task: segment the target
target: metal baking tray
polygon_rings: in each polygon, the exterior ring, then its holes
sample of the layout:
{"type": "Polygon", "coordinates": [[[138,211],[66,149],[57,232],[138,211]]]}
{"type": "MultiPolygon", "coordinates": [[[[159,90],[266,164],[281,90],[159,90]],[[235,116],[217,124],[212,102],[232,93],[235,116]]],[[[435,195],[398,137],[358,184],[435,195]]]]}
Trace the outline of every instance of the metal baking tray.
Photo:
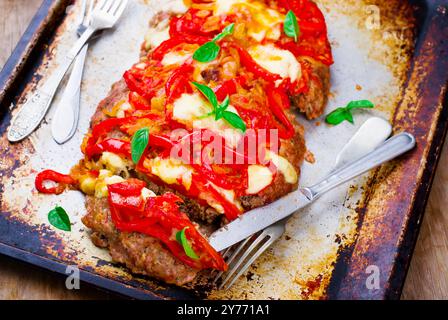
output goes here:
{"type": "Polygon", "coordinates": [[[74,190],[57,197],[40,195],[33,188],[35,173],[48,167],[65,173],[81,156],[79,146],[97,104],[107,93],[109,87],[137,60],[148,22],[157,7],[162,8],[165,2],[174,0],[153,1],[133,0],[118,28],[105,34],[91,46],[82,91],[82,108],[79,130],[72,141],[60,147],[51,138],[49,125],[53,112],[49,113],[40,128],[29,139],[17,144],[9,144],[5,134],[12,116],[35,85],[51,74],[62,55],[76,37],[74,24],[80,1],[45,0],[0,74],[0,253],[64,274],[68,265],[77,265],[81,271],[81,280],[105,289],[134,298],[149,299],[209,298],[238,299],[396,299],[400,296],[446,132],[448,112],[447,98],[448,60],[448,0],[409,1],[389,0],[317,0],[327,19],[330,39],[334,48],[335,64],[332,68],[332,87],[328,111],[356,98],[367,98],[377,103],[375,110],[357,114],[356,125],[346,124],[335,127],[327,127],[321,120],[310,122],[299,116],[299,121],[305,126],[308,149],[315,154],[316,162],[303,164],[301,184],[311,184],[330,171],[336,154],[361,124],[372,115],[381,116],[391,121],[395,132],[408,131],[416,136],[418,147],[408,155],[335,190],[295,216],[288,224],[286,235],[267,252],[230,291],[216,291],[204,281],[180,288],[164,284],[147,277],[130,274],[127,269],[112,263],[107,251],[94,247],[85,228],[80,221],[85,209],[83,196],[74,190]],[[67,234],[54,229],[46,221],[46,213],[57,204],[64,206],[74,222],[73,231],[67,234]],[[369,282],[369,275],[377,270],[379,275],[378,287],[369,282]]]}

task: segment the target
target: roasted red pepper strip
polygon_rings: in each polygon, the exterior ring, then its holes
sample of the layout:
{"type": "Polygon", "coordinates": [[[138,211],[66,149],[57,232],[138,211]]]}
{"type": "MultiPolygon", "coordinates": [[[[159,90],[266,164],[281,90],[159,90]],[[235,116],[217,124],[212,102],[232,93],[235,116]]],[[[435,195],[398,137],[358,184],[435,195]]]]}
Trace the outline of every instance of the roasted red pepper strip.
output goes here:
{"type": "Polygon", "coordinates": [[[189,81],[189,75],[194,71],[194,67],[189,63],[185,63],[173,72],[166,83],[165,88],[167,99],[167,103],[170,103],[181,96],[184,93],[193,93],[192,88],[189,81]]]}
{"type": "Polygon", "coordinates": [[[327,65],[334,64],[331,47],[327,35],[327,29],[325,19],[321,11],[314,2],[307,0],[279,0],[279,6],[286,10],[291,10],[296,14],[300,28],[300,40],[298,43],[292,42],[288,43],[288,50],[292,51],[297,57],[302,56],[309,56],[327,65]]]}
{"type": "Polygon", "coordinates": [[[129,158],[131,154],[131,147],[129,142],[120,139],[108,138],[101,142],[91,146],[87,146],[85,153],[89,158],[99,155],[106,151],[125,156],[129,158]]]}
{"type": "Polygon", "coordinates": [[[206,40],[205,42],[212,38],[219,30],[211,31],[206,31],[202,29],[206,23],[207,17],[211,15],[210,11],[208,15],[200,16],[197,15],[198,12],[205,13],[204,10],[189,9],[189,11],[180,17],[173,17],[170,22],[170,26],[169,33],[171,37],[185,37],[192,36],[199,37],[206,40]]]}
{"type": "Polygon", "coordinates": [[[146,77],[141,69],[134,68],[129,70],[124,73],[123,77],[127,85],[130,90],[137,93],[142,97],[149,101],[156,95],[158,89],[161,85],[164,80],[159,77],[146,77]]]}
{"type": "Polygon", "coordinates": [[[166,149],[170,149],[174,146],[174,142],[167,136],[162,135],[150,134],[149,136],[149,140],[148,145],[154,147],[158,147],[166,149]]]}
{"type": "Polygon", "coordinates": [[[99,139],[103,137],[116,128],[122,125],[135,121],[136,117],[129,117],[125,118],[110,118],[103,121],[93,127],[91,136],[89,138],[83,151],[87,155],[92,154],[97,154],[97,149],[96,145],[99,139]]]}
{"type": "Polygon", "coordinates": [[[313,35],[317,35],[322,33],[326,33],[326,26],[325,19],[321,11],[318,7],[313,1],[305,0],[279,0],[279,5],[287,10],[292,10],[295,14],[298,19],[299,24],[301,33],[312,33],[313,35]]]}
{"type": "Polygon", "coordinates": [[[92,132],[90,139],[96,142],[98,139],[104,136],[110,132],[114,129],[122,125],[126,124],[131,123],[137,119],[137,117],[129,117],[125,118],[109,118],[99,123],[93,127],[92,132]]]}
{"type": "Polygon", "coordinates": [[[190,189],[190,193],[193,193],[197,198],[199,195],[203,198],[206,197],[214,199],[218,203],[222,206],[225,215],[228,220],[232,221],[239,217],[239,215],[243,213],[237,206],[230,202],[222,195],[215,189],[211,186],[209,181],[199,174],[194,174],[192,178],[193,183],[190,189]]]}
{"type": "MultiPolygon", "coordinates": [[[[118,139],[108,138],[103,141],[98,143],[91,146],[86,147],[85,154],[90,158],[101,154],[106,151],[125,156],[130,158],[131,154],[131,149],[130,142],[118,139]]],[[[148,145],[154,147],[158,147],[166,149],[169,149],[173,147],[173,144],[169,138],[164,136],[158,135],[150,134],[148,145]]]]}
{"type": "Polygon", "coordinates": [[[280,138],[284,139],[288,139],[292,138],[295,134],[295,130],[293,126],[285,114],[283,110],[290,108],[290,102],[283,89],[274,87],[276,85],[272,85],[267,87],[267,96],[269,105],[271,110],[274,115],[278,120],[284,126],[285,130],[279,127],[279,134],[280,138]]]}
{"type": "MultiPolygon", "coordinates": [[[[108,151],[130,157],[130,146],[129,142],[122,140],[111,138],[106,139],[98,144],[98,140],[105,136],[114,129],[126,124],[131,123],[139,118],[135,117],[128,117],[126,118],[110,118],[103,121],[93,127],[91,136],[88,140],[85,148],[84,153],[90,158],[103,152],[108,151]]],[[[167,149],[172,148],[174,144],[168,136],[150,134],[149,141],[149,145],[155,147],[159,147],[167,149]]]]}
{"type": "Polygon", "coordinates": [[[77,183],[71,176],[62,174],[51,170],[44,170],[37,175],[35,179],[35,186],[38,191],[42,193],[49,194],[60,194],[66,189],[67,185],[71,185],[77,183]],[[49,181],[57,183],[57,186],[48,188],[44,185],[46,181],[49,181]]]}
{"type": "Polygon", "coordinates": [[[171,51],[176,47],[182,44],[188,43],[189,44],[197,44],[201,45],[208,41],[208,38],[199,37],[190,35],[190,36],[177,37],[173,37],[161,43],[150,55],[151,59],[158,61],[163,60],[165,54],[171,51]]]}
{"type": "MultiPolygon", "coordinates": [[[[211,268],[219,270],[226,270],[227,266],[220,254],[216,252],[198,231],[185,214],[180,211],[177,203],[183,202],[180,198],[171,193],[167,193],[159,197],[149,198],[145,210],[148,212],[154,212],[152,208],[162,208],[161,211],[165,214],[159,219],[159,223],[163,228],[165,230],[169,230],[170,226],[172,230],[180,231],[187,227],[185,234],[192,247],[199,257],[199,266],[197,260],[185,256],[184,250],[181,248],[181,257],[186,264],[192,266],[197,265],[200,269],[211,268]]],[[[176,241],[170,240],[170,243],[179,247],[181,245],[176,241]]]]}
{"type": "Polygon", "coordinates": [[[141,204],[133,198],[139,196],[145,184],[135,179],[131,179],[124,182],[108,186],[109,194],[109,203],[111,210],[111,217],[117,229],[127,232],[140,232],[156,238],[160,240],[165,244],[175,257],[191,267],[197,269],[206,269],[211,268],[221,270],[226,270],[227,266],[221,257],[200,234],[185,214],[180,211],[178,204],[183,201],[174,194],[168,193],[161,196],[148,198],[143,211],[141,209],[141,204]],[[184,229],[187,226],[186,234],[187,238],[190,242],[192,247],[200,258],[196,260],[191,258],[186,255],[181,245],[173,237],[174,233],[184,229]],[[131,202],[122,199],[124,198],[132,198],[131,202]]]}
{"type": "MultiPolygon", "coordinates": [[[[221,140],[221,150],[220,150],[222,158],[220,159],[221,163],[230,166],[240,166],[240,164],[249,164],[249,158],[246,154],[242,154],[238,152],[233,148],[227,145],[225,138],[217,133],[209,134],[213,133],[207,129],[202,129],[200,130],[195,130],[177,141],[172,147],[175,148],[173,155],[177,159],[182,161],[186,164],[190,164],[194,162],[193,160],[202,155],[201,159],[202,163],[210,163],[210,160],[203,157],[209,153],[204,152],[204,144],[207,145],[211,141],[216,141],[221,140]],[[231,157],[234,161],[228,161],[228,165],[226,161],[226,157],[231,157]],[[183,150],[190,150],[191,154],[184,154],[183,150]],[[200,155],[196,155],[192,153],[194,152],[200,151],[200,155]],[[197,150],[198,144],[202,144],[200,150],[197,150]],[[204,132],[207,136],[207,138],[202,139],[204,132]],[[238,159],[237,165],[234,162],[238,159]],[[178,155],[180,151],[182,154],[178,155]]],[[[215,154],[213,158],[214,160],[219,156],[215,154]]]]}
{"type": "Polygon", "coordinates": [[[139,77],[130,70],[129,70],[124,73],[123,77],[128,87],[132,92],[136,92],[142,95],[144,94],[144,90],[143,87],[144,85],[139,77]]]}
{"type": "Polygon", "coordinates": [[[226,97],[231,95],[237,92],[237,85],[245,86],[247,80],[245,76],[239,76],[237,78],[225,81],[222,85],[218,86],[215,90],[215,93],[218,99],[218,101],[223,101],[226,97]]]}
{"type": "Polygon", "coordinates": [[[154,60],[161,61],[164,57],[166,53],[167,53],[174,48],[179,45],[185,43],[183,39],[178,37],[174,38],[171,38],[161,43],[151,54],[151,58],[154,60]]]}
{"type": "Polygon", "coordinates": [[[109,195],[112,203],[117,207],[121,209],[130,209],[138,211],[143,212],[144,208],[144,200],[141,194],[142,190],[146,185],[143,181],[136,179],[128,179],[125,183],[121,183],[113,184],[108,186],[109,195]]]}
{"type": "Polygon", "coordinates": [[[148,100],[144,98],[137,93],[132,91],[130,91],[128,97],[129,103],[137,110],[149,110],[151,109],[151,105],[149,101],[148,103],[148,100]]]}
{"type": "Polygon", "coordinates": [[[127,196],[131,196],[140,195],[142,190],[146,185],[146,183],[140,180],[136,179],[129,179],[124,183],[119,183],[113,184],[108,187],[109,191],[119,193],[120,195],[127,196]]]}
{"type": "Polygon", "coordinates": [[[241,187],[245,184],[242,180],[240,176],[233,177],[228,174],[220,174],[216,173],[213,169],[208,166],[202,165],[192,165],[198,173],[205,177],[210,181],[216,185],[222,188],[231,190],[235,190],[241,187]]]}
{"type": "Polygon", "coordinates": [[[238,52],[242,65],[249,71],[253,73],[257,76],[262,78],[270,82],[274,82],[278,80],[282,80],[281,76],[270,72],[258,64],[246,50],[240,46],[235,43],[231,43],[230,46],[234,47],[238,52]]]}

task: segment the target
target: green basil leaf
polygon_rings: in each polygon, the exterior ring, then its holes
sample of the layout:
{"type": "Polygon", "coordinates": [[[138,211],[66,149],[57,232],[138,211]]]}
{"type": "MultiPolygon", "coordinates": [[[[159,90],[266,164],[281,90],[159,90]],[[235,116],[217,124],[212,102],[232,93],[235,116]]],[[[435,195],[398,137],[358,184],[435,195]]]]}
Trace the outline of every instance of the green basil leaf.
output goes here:
{"type": "Polygon", "coordinates": [[[224,111],[225,110],[227,109],[230,103],[230,99],[229,95],[227,95],[223,102],[219,105],[219,108],[224,111]]]}
{"type": "Polygon", "coordinates": [[[214,42],[212,41],[213,42],[208,42],[203,45],[194,52],[193,59],[197,61],[205,63],[208,62],[215,60],[218,56],[220,51],[220,46],[214,42]]]}
{"type": "Polygon", "coordinates": [[[213,40],[213,42],[215,42],[221,40],[227,36],[233,34],[235,25],[236,24],[232,23],[224,28],[222,32],[216,36],[215,37],[213,40]]]}
{"type": "Polygon", "coordinates": [[[216,121],[221,119],[223,118],[223,114],[224,110],[223,110],[219,108],[218,108],[215,113],[215,119],[216,121]]]}
{"type": "Polygon", "coordinates": [[[48,213],[48,219],[51,225],[52,225],[58,229],[65,231],[71,231],[71,225],[69,217],[66,212],[62,207],[56,206],[55,208],[48,213]]]}
{"type": "Polygon", "coordinates": [[[216,111],[215,118],[215,120],[219,120],[219,119],[223,118],[223,113],[228,107],[230,103],[230,98],[231,97],[227,96],[226,97],[222,103],[220,104],[219,105],[216,111]]]}
{"type": "Polygon", "coordinates": [[[290,10],[287,14],[284,23],[284,31],[286,35],[292,38],[294,38],[295,42],[297,42],[299,37],[300,31],[300,30],[296,16],[292,10],[290,10]]]}
{"type": "Polygon", "coordinates": [[[215,113],[218,108],[218,101],[215,93],[212,89],[205,85],[199,83],[193,82],[192,83],[208,100],[212,106],[214,110],[215,113]]]}
{"type": "Polygon", "coordinates": [[[182,246],[187,256],[193,259],[199,259],[199,257],[195,252],[191,246],[186,236],[185,231],[190,227],[185,227],[184,229],[176,233],[176,239],[182,246]]]}
{"type": "Polygon", "coordinates": [[[338,108],[326,116],[326,119],[325,119],[328,124],[337,125],[341,123],[346,120],[354,124],[352,114],[351,115],[350,111],[345,108],[338,108]]]}
{"type": "Polygon", "coordinates": [[[345,120],[346,120],[352,124],[354,124],[354,121],[352,113],[351,114],[350,110],[346,110],[345,116],[345,120]]]}
{"type": "Polygon", "coordinates": [[[221,48],[216,42],[220,40],[233,33],[235,24],[233,23],[224,28],[222,32],[216,36],[212,41],[206,43],[196,50],[193,56],[193,59],[200,62],[205,63],[215,60],[218,56],[221,48]]]}
{"type": "Polygon", "coordinates": [[[357,101],[352,101],[348,104],[346,108],[349,110],[355,109],[358,108],[374,108],[374,104],[371,101],[367,100],[359,100],[357,101]]]}
{"type": "Polygon", "coordinates": [[[241,131],[246,132],[247,127],[246,126],[246,125],[240,116],[235,113],[228,111],[223,111],[222,116],[226,121],[234,127],[241,130],[241,131]]]}
{"type": "Polygon", "coordinates": [[[149,129],[147,128],[142,128],[137,131],[134,135],[131,142],[131,154],[133,162],[136,164],[139,162],[142,156],[148,145],[149,141],[149,129]]]}

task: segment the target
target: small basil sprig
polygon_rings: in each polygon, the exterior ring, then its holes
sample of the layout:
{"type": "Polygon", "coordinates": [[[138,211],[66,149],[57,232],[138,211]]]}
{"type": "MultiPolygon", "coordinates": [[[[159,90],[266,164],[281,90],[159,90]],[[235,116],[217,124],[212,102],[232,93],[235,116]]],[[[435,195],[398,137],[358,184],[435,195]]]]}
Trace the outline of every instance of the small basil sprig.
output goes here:
{"type": "Polygon", "coordinates": [[[368,100],[359,100],[357,101],[352,101],[345,107],[338,108],[326,116],[326,121],[328,124],[337,125],[341,123],[346,120],[353,124],[354,123],[353,116],[351,112],[353,109],[366,108],[374,108],[374,104],[368,100]]]}
{"type": "Polygon", "coordinates": [[[284,30],[285,34],[289,37],[294,38],[295,42],[297,42],[300,34],[300,28],[298,24],[297,18],[293,11],[291,9],[287,14],[285,18],[284,25],[284,30]]]}
{"type": "Polygon", "coordinates": [[[199,257],[195,252],[191,246],[186,236],[185,231],[190,227],[185,227],[184,229],[176,233],[176,239],[182,246],[187,256],[193,259],[199,259],[199,257]]]}
{"type": "Polygon", "coordinates": [[[215,60],[218,56],[220,51],[220,46],[216,42],[221,40],[227,36],[231,35],[234,30],[234,22],[224,28],[222,32],[216,36],[214,38],[212,41],[206,43],[196,50],[193,56],[194,60],[205,63],[215,60]]]}
{"type": "Polygon", "coordinates": [[[205,96],[213,107],[213,111],[205,116],[215,115],[215,120],[223,119],[227,121],[231,125],[236,128],[241,130],[241,131],[245,132],[247,128],[244,122],[238,114],[226,110],[230,103],[230,99],[228,95],[221,104],[219,104],[215,92],[209,87],[200,83],[192,82],[195,87],[205,96]]]}
{"type": "Polygon", "coordinates": [[[60,206],[56,206],[55,208],[48,213],[48,219],[49,223],[58,229],[65,231],[71,231],[71,225],[69,217],[65,210],[61,207],[60,206]]]}
{"type": "Polygon", "coordinates": [[[142,128],[137,131],[134,135],[131,142],[131,154],[133,162],[136,164],[139,162],[142,156],[148,145],[149,141],[149,129],[147,128],[142,128]]]}

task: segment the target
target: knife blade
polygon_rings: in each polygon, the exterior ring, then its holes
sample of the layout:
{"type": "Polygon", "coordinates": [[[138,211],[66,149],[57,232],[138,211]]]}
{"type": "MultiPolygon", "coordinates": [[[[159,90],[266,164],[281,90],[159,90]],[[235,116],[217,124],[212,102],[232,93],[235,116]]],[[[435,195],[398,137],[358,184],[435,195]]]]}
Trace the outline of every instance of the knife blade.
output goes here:
{"type": "Polygon", "coordinates": [[[267,205],[247,212],[229,224],[215,232],[209,239],[209,242],[214,249],[219,252],[245,239],[255,233],[266,228],[275,223],[287,217],[310,204],[313,201],[303,194],[304,189],[300,190],[297,190],[277,201],[267,205]]]}

